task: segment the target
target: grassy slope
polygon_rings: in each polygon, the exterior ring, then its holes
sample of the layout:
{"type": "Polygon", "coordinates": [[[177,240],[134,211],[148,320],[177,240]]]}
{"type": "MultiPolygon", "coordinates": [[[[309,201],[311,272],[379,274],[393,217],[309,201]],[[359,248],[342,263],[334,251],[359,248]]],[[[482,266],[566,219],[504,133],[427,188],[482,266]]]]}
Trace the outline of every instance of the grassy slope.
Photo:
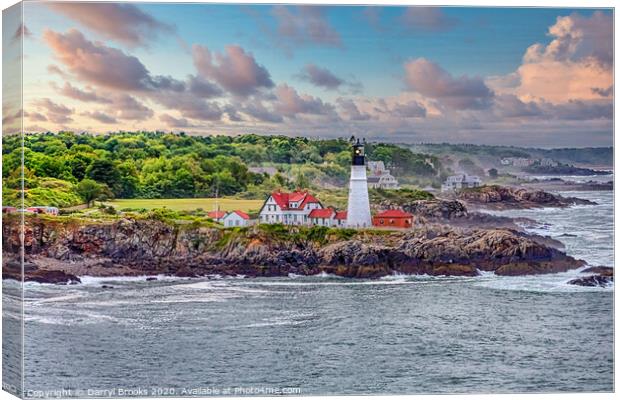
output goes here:
{"type": "MultiPolygon", "coordinates": [[[[205,211],[214,211],[215,203],[215,198],[184,198],[182,199],[121,199],[105,202],[106,204],[110,204],[120,210],[125,208],[142,209],[149,209],[166,207],[171,210],[178,211],[189,211],[201,208],[205,211]]],[[[220,198],[218,201],[220,210],[232,211],[233,210],[251,211],[252,210],[257,211],[263,205],[263,200],[242,200],[236,199],[220,198]]]]}

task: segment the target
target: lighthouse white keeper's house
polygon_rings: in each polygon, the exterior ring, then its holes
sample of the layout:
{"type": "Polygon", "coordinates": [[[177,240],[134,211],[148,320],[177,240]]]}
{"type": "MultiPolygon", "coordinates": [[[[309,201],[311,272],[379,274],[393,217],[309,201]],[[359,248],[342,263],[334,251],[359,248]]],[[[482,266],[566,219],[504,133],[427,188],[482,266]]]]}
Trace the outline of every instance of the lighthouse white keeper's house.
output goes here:
{"type": "Polygon", "coordinates": [[[346,222],[347,227],[356,228],[372,227],[372,223],[369,200],[364,148],[365,140],[361,143],[353,137],[351,138],[352,146],[352,160],[349,190],[347,219],[346,222]]]}

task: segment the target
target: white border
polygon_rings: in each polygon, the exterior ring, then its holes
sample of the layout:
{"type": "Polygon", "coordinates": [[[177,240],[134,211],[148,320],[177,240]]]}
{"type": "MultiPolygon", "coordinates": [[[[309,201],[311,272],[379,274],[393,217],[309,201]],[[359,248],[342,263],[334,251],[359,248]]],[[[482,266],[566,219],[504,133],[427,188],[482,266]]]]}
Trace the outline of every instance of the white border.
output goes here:
{"type": "MultiPolygon", "coordinates": [[[[369,2],[365,1],[343,0],[334,1],[324,0],[301,1],[297,0],[283,1],[273,1],[245,0],[237,2],[229,1],[193,1],[147,0],[134,0],[134,2],[157,3],[171,3],[260,4],[311,4],[340,5],[378,5],[387,6],[391,5],[438,6],[491,7],[544,7],[567,8],[614,8],[614,1],[592,0],[522,0],[518,1],[506,0],[500,2],[491,0],[463,1],[446,0],[398,1],[393,0],[369,2]]],[[[353,400],[362,399],[403,399],[426,400],[436,399],[499,400],[514,399],[518,400],[539,399],[572,400],[590,399],[594,400],[605,399],[612,399],[616,397],[613,393],[606,394],[602,393],[591,394],[585,393],[573,393],[569,394],[508,394],[462,395],[420,395],[386,396],[316,396],[312,398],[323,399],[353,400]]],[[[614,388],[617,387],[616,363],[617,357],[617,349],[615,342],[616,333],[620,324],[617,317],[618,296],[614,295],[614,388]]],[[[615,118],[615,85],[614,88],[614,170],[617,171],[615,161],[619,159],[620,151],[615,145],[615,134],[618,122],[615,118]]],[[[620,239],[614,234],[614,260],[618,260],[620,239]]],[[[618,207],[619,201],[614,192],[614,226],[620,211],[618,207]]],[[[18,2],[11,0],[0,0],[0,5],[3,10],[18,2]]],[[[614,55],[619,54],[618,47],[617,32],[614,28],[614,55]]],[[[5,392],[0,391],[0,400],[17,398],[5,392]]],[[[614,82],[618,66],[615,62],[614,69],[614,82]]],[[[286,397],[286,399],[303,399],[307,397],[286,397]]],[[[617,172],[614,176],[614,188],[617,184],[617,172]]],[[[247,399],[248,397],[235,398],[230,396],[225,399],[247,399]]],[[[264,398],[279,399],[282,397],[261,397],[264,398]]],[[[616,14],[614,9],[614,27],[616,19],[616,14]]],[[[169,399],[188,399],[187,397],[181,398],[174,398],[169,399]]]]}

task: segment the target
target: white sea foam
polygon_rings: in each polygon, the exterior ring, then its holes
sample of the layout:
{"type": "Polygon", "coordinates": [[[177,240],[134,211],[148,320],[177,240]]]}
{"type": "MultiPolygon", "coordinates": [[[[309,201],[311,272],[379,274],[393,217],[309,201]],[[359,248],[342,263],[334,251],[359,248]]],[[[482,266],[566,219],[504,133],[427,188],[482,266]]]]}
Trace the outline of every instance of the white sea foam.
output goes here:
{"type": "Polygon", "coordinates": [[[588,266],[575,270],[552,274],[517,276],[500,276],[496,275],[492,272],[488,272],[483,275],[485,279],[479,280],[475,285],[492,289],[505,290],[543,292],[569,292],[592,291],[613,291],[614,287],[613,283],[604,287],[591,287],[568,284],[570,280],[580,277],[588,276],[588,273],[582,273],[588,266]]]}

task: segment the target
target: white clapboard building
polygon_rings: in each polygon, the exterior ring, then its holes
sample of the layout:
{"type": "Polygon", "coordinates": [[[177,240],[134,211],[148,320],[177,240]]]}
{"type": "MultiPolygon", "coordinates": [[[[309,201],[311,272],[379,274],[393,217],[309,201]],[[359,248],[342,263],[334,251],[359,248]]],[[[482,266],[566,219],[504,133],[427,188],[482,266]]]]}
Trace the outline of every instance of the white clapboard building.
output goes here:
{"type": "Polygon", "coordinates": [[[269,196],[263,205],[259,213],[259,223],[279,223],[287,225],[310,225],[309,213],[316,209],[323,209],[322,205],[318,199],[307,191],[297,191],[288,193],[280,191],[275,191],[269,196]]]}

